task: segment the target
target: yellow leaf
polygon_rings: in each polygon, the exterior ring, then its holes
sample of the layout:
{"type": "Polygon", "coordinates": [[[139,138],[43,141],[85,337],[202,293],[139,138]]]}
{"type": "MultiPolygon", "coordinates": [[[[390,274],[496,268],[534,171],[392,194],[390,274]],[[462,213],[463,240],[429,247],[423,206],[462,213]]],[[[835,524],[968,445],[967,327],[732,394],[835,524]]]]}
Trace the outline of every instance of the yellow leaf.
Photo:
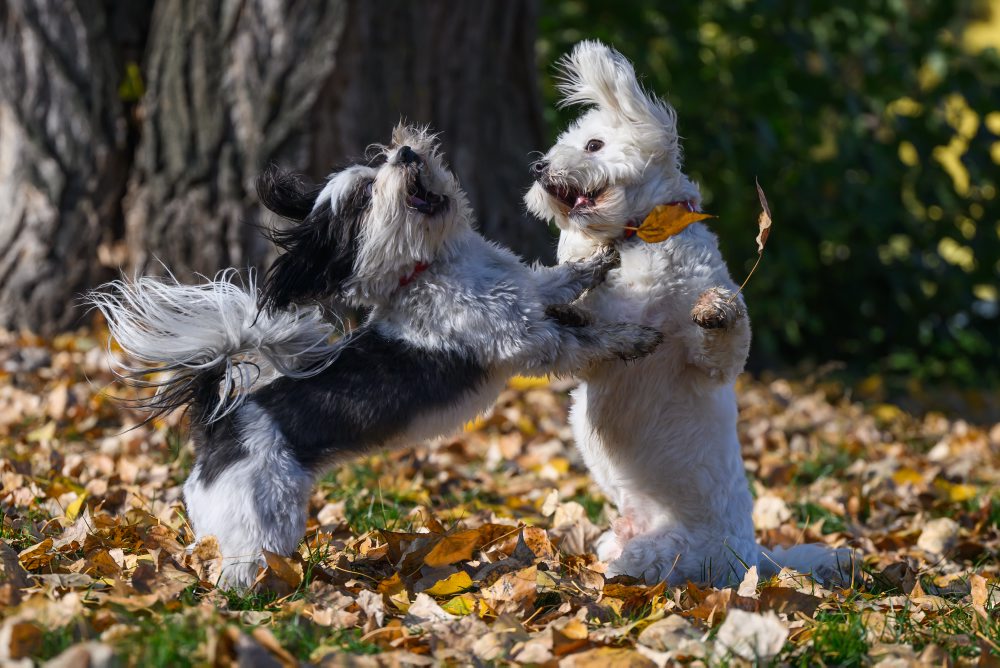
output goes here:
{"type": "Polygon", "coordinates": [[[898,485],[911,484],[917,485],[923,483],[924,479],[922,474],[911,468],[902,468],[895,472],[892,476],[893,481],[898,485]]]}
{"type": "Polygon", "coordinates": [[[435,596],[443,596],[455,594],[470,588],[472,585],[472,578],[464,571],[459,571],[437,582],[425,591],[428,595],[435,596]]]}
{"type": "Polygon", "coordinates": [[[964,484],[956,484],[951,487],[949,494],[950,500],[953,502],[963,502],[975,498],[977,494],[978,490],[975,486],[964,484]]]}
{"type": "Polygon", "coordinates": [[[82,493],[67,507],[65,512],[66,518],[70,521],[74,521],[79,515],[87,496],[87,493],[82,493]]]}
{"type": "Polygon", "coordinates": [[[892,404],[878,404],[872,411],[873,415],[880,421],[885,423],[895,421],[905,414],[899,407],[892,404]]]}
{"type": "Polygon", "coordinates": [[[468,422],[464,426],[464,432],[473,432],[478,431],[486,425],[486,421],[484,417],[480,415],[468,422]]]}
{"type": "Polygon", "coordinates": [[[660,205],[654,208],[637,229],[636,235],[646,243],[657,243],[677,234],[693,223],[702,220],[713,217],[708,214],[690,211],[685,205],[669,204],[671,205],[660,205]]]}
{"type": "Polygon", "coordinates": [[[469,614],[474,611],[476,601],[472,595],[467,593],[456,596],[440,606],[442,609],[451,614],[461,616],[469,614]]]}
{"type": "Polygon", "coordinates": [[[972,485],[961,483],[953,484],[943,480],[939,479],[934,482],[935,487],[945,493],[951,502],[960,503],[975,498],[978,492],[978,488],[972,485]]]}
{"type": "Polygon", "coordinates": [[[29,442],[39,442],[50,441],[54,439],[56,431],[56,424],[53,420],[42,426],[30,432],[26,435],[26,440],[29,442]]]}
{"type": "Polygon", "coordinates": [[[534,376],[523,376],[519,375],[512,378],[508,381],[508,387],[514,390],[523,391],[548,387],[551,383],[547,376],[538,377],[534,376]]]}

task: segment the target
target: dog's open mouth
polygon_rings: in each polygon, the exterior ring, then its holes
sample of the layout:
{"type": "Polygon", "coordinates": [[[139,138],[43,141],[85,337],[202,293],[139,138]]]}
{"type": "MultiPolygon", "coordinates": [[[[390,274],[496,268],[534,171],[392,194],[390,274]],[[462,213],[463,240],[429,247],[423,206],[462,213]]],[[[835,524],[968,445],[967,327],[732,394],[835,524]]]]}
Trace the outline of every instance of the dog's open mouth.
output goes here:
{"type": "Polygon", "coordinates": [[[407,193],[406,204],[408,207],[428,216],[433,216],[447,208],[448,204],[448,197],[434,193],[426,189],[423,184],[419,172],[414,175],[412,183],[407,193]]]}
{"type": "Polygon", "coordinates": [[[548,184],[544,186],[548,193],[567,207],[571,213],[584,213],[595,206],[596,201],[604,191],[604,187],[591,191],[587,191],[571,186],[552,184],[548,184]]]}

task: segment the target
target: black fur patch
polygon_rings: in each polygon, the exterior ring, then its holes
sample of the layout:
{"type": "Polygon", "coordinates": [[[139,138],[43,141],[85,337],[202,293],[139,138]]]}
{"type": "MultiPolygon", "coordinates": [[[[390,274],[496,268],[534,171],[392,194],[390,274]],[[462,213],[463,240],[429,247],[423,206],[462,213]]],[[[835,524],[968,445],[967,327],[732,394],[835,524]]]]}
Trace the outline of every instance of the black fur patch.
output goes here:
{"type": "Polygon", "coordinates": [[[299,462],[307,467],[317,466],[338,456],[350,456],[381,446],[398,435],[417,418],[455,403],[468,393],[476,390],[486,378],[486,371],[469,355],[458,353],[431,353],[385,337],[366,325],[347,337],[336,361],[321,374],[307,379],[280,378],[255,393],[251,400],[264,408],[281,430],[299,462]]]}
{"type": "Polygon", "coordinates": [[[256,191],[261,202],[267,209],[287,219],[298,221],[304,220],[312,210],[317,197],[322,190],[322,185],[306,184],[298,175],[282,170],[272,163],[256,178],[256,191]]]}
{"type": "Polygon", "coordinates": [[[336,295],[341,285],[353,272],[363,216],[370,202],[370,196],[366,191],[367,181],[361,179],[353,192],[341,202],[335,215],[328,201],[322,202],[313,209],[299,222],[287,228],[271,230],[268,237],[284,251],[272,264],[265,276],[259,300],[260,307],[274,311],[286,307],[291,303],[312,300],[321,300],[336,295]]]}
{"type": "Polygon", "coordinates": [[[196,459],[199,466],[199,480],[207,487],[227,468],[243,459],[247,453],[241,441],[239,431],[234,422],[234,415],[230,415],[209,425],[193,422],[192,436],[195,444],[196,459]]]}

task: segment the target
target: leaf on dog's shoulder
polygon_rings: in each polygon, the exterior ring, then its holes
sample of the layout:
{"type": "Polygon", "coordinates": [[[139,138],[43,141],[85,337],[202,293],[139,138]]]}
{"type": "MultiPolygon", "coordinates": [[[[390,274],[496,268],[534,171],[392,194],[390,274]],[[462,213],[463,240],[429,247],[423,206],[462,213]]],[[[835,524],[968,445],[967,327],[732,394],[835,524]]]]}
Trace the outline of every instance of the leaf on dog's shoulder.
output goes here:
{"type": "Polygon", "coordinates": [[[759,255],[763,252],[766,243],[769,235],[772,223],[771,213],[769,207],[766,197],[758,181],[755,178],[756,187],[762,210],[759,216],[758,222],[759,226],[759,231],[756,240],[759,255]]]}
{"type": "Polygon", "coordinates": [[[669,204],[656,206],[636,230],[636,235],[646,243],[657,243],[677,234],[693,223],[702,220],[713,217],[709,214],[691,211],[684,205],[669,204]]]}

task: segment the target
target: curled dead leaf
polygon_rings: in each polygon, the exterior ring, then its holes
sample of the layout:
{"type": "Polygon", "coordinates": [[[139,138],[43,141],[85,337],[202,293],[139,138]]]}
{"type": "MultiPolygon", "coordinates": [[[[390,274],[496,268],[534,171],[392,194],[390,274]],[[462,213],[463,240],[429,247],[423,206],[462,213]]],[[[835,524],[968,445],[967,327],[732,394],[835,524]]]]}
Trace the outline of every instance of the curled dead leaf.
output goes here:
{"type": "Polygon", "coordinates": [[[758,254],[762,254],[769,235],[772,224],[771,212],[765,195],[758,181],[755,179],[756,187],[761,207],[761,212],[758,219],[759,231],[756,240],[758,250],[758,254]]]}

